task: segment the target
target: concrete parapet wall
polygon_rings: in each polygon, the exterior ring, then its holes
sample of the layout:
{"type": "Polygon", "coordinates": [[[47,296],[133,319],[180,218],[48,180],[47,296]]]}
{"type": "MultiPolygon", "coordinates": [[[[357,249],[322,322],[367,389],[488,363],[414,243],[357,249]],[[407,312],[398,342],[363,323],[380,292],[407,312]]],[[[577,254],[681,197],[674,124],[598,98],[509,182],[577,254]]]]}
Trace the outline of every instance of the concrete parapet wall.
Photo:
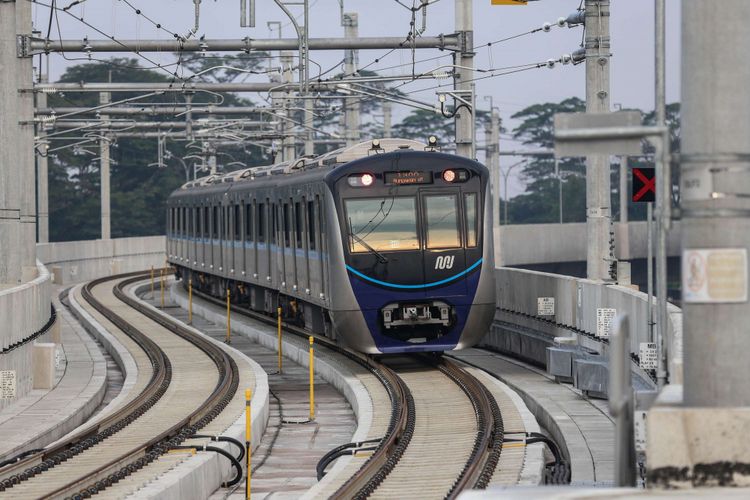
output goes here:
{"type": "MultiPolygon", "coordinates": [[[[629,288],[615,285],[607,285],[573,277],[512,268],[497,268],[496,275],[498,318],[505,322],[514,324],[524,331],[539,331],[549,337],[549,344],[554,336],[572,336],[574,330],[581,332],[578,343],[602,353],[606,352],[606,348],[586,335],[597,335],[597,308],[615,308],[618,314],[627,314],[630,320],[631,353],[639,353],[639,343],[649,341],[647,306],[647,295],[629,288]],[[538,298],[550,297],[555,298],[554,315],[538,315],[538,298]]],[[[681,380],[682,350],[681,346],[682,332],[681,310],[675,306],[669,305],[670,321],[667,341],[671,346],[670,372],[675,380],[681,380]]],[[[484,341],[492,341],[494,334],[484,341]]]]}
{"type": "Polygon", "coordinates": [[[65,284],[90,280],[100,277],[145,269],[164,266],[166,242],[164,236],[150,236],[104,240],[93,240],[38,244],[37,249],[38,258],[47,265],[57,284],[65,284]]]}
{"type": "MultiPolygon", "coordinates": [[[[0,361],[0,370],[13,370],[16,378],[15,398],[0,399],[0,408],[4,408],[29,392],[32,388],[32,357],[33,343],[29,337],[42,330],[51,318],[50,298],[51,294],[51,275],[41,262],[37,262],[37,276],[29,282],[0,290],[0,361]]],[[[33,340],[49,343],[51,335],[51,331],[33,340]]]]}
{"type": "MultiPolygon", "coordinates": [[[[568,223],[564,224],[530,224],[501,226],[496,244],[496,265],[515,266],[564,262],[575,262],[586,261],[587,249],[586,223],[568,223]]],[[[647,223],[643,221],[629,222],[626,226],[615,223],[615,247],[618,253],[617,258],[624,260],[647,258],[647,223]]],[[[676,220],[668,238],[668,256],[678,256],[680,251],[680,223],[676,220]]]]}

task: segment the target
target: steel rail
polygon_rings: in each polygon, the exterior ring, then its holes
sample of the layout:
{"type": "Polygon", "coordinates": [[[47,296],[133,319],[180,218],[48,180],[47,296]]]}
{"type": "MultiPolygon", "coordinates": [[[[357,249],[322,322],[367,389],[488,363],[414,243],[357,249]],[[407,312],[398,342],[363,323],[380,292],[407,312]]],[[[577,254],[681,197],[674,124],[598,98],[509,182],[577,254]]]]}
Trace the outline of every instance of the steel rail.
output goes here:
{"type": "MultiPolygon", "coordinates": [[[[195,334],[187,328],[165,317],[125,294],[124,288],[147,277],[147,272],[137,272],[94,280],[84,288],[83,297],[98,311],[142,346],[147,344],[149,350],[161,353],[161,361],[167,370],[156,370],[151,379],[163,380],[161,373],[166,373],[171,380],[171,366],[165,353],[150,339],[120,316],[107,308],[93,296],[91,289],[96,285],[112,280],[126,278],[114,288],[114,295],[129,306],[199,348],[214,362],[219,373],[218,381],[211,394],[198,408],[166,430],[142,444],[125,452],[115,459],[100,466],[84,478],[74,478],[45,497],[54,498],[67,495],[85,498],[101,491],[151,462],[170,449],[177,446],[215,418],[228,404],[236,392],[239,382],[238,366],[229,355],[204,337],[195,334]]],[[[129,409],[135,412],[119,411],[104,420],[116,422],[108,430],[114,428],[120,429],[137,418],[131,418],[134,412],[141,415],[159,399],[151,395],[143,406],[137,404],[144,399],[143,391],[134,401],[125,406],[129,409]]],[[[20,474],[26,479],[44,471],[70,457],[58,461],[59,455],[50,456],[50,450],[45,453],[47,457],[35,471],[26,470],[20,474]]],[[[103,439],[92,439],[88,446],[81,447],[77,441],[67,440],[58,447],[77,454],[99,442],[103,439]]],[[[102,423],[87,429],[82,434],[88,436],[101,427],[102,423]]],[[[100,438],[103,433],[97,433],[94,438],[100,438]]],[[[159,396],[166,391],[167,384],[159,396]]]]}
{"type": "MultiPolygon", "coordinates": [[[[378,377],[387,389],[392,403],[392,412],[388,430],[373,454],[352,477],[339,488],[331,497],[337,499],[363,499],[369,497],[396,466],[411,440],[416,422],[414,399],[408,386],[395,371],[370,357],[346,349],[325,337],[314,335],[316,341],[337,352],[343,354],[364,366],[378,377]]],[[[480,381],[456,363],[445,359],[436,362],[427,356],[420,356],[427,362],[433,365],[458,385],[471,401],[477,420],[477,433],[471,455],[445,498],[455,498],[465,489],[482,489],[486,488],[497,466],[502,448],[504,430],[501,413],[495,399],[480,381]]],[[[232,303],[232,310],[247,317],[272,325],[276,325],[276,319],[232,303]]],[[[288,323],[283,323],[284,330],[304,338],[310,337],[310,332],[288,323]]],[[[198,290],[194,289],[192,294],[224,308],[225,302],[198,290]]]]}
{"type": "Polygon", "coordinates": [[[482,489],[486,488],[498,464],[502,448],[504,433],[502,417],[499,408],[495,399],[482,383],[455,362],[444,359],[438,365],[438,369],[454,381],[464,392],[470,400],[474,408],[477,421],[477,434],[471,455],[459,477],[448,494],[446,498],[456,498],[464,489],[482,489]]]}
{"type": "MultiPolygon", "coordinates": [[[[171,380],[171,365],[162,350],[148,337],[124,324],[117,325],[118,320],[114,319],[113,323],[132,339],[146,354],[153,368],[152,376],[142,392],[125,405],[95,424],[85,428],[62,442],[37,454],[32,455],[0,471],[0,492],[5,491],[15,485],[49,469],[87,449],[118,431],[136,419],[156,402],[166,390],[171,380]]],[[[90,289],[112,278],[108,277],[95,280],[82,289],[82,294],[88,302],[91,297],[90,289]]],[[[102,314],[103,306],[97,301],[89,303],[102,314]]],[[[131,273],[120,277],[139,274],[131,273]]]]}
{"type": "MultiPolygon", "coordinates": [[[[391,402],[391,416],[387,430],[373,453],[356,473],[330,497],[336,499],[365,498],[375,491],[379,485],[395,466],[407,447],[413,434],[416,421],[414,403],[411,391],[395,371],[372,358],[342,347],[328,338],[313,334],[317,342],[363,366],[377,378],[385,388],[391,402]]],[[[231,310],[252,319],[271,325],[276,325],[276,319],[232,303],[231,310]]],[[[312,335],[309,331],[288,323],[282,323],[283,330],[305,339],[312,335]]],[[[225,302],[194,288],[193,295],[224,308],[225,302]]],[[[183,280],[183,288],[186,286],[183,280]]]]}

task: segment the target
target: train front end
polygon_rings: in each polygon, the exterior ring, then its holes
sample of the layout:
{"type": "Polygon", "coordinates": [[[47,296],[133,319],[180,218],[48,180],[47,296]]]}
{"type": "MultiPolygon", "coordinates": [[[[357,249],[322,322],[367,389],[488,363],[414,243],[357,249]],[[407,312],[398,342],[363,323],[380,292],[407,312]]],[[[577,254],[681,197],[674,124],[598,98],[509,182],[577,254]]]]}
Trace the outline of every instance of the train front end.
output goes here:
{"type": "Polygon", "coordinates": [[[341,249],[338,256],[332,256],[332,318],[338,334],[354,349],[371,353],[434,352],[460,349],[476,344],[489,328],[495,309],[494,270],[488,171],[482,164],[460,157],[436,152],[404,150],[385,154],[376,154],[332,170],[327,177],[335,205],[341,249]]]}

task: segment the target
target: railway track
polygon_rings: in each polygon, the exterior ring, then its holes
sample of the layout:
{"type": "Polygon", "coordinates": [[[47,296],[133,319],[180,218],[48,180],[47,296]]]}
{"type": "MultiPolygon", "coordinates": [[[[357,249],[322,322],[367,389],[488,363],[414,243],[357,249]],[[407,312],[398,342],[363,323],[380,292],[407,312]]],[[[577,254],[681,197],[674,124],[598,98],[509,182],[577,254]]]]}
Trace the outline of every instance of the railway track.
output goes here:
{"type": "MultiPolygon", "coordinates": [[[[456,498],[464,489],[482,489],[487,486],[498,464],[503,441],[502,417],[495,399],[480,381],[454,361],[426,356],[406,356],[383,362],[348,350],[324,337],[316,336],[316,342],[344,355],[370,370],[383,383],[391,402],[391,417],[387,431],[362,467],[331,496],[336,499],[393,498],[403,497],[428,498],[456,498]]],[[[233,312],[270,324],[275,324],[275,319],[233,304],[233,312]]],[[[294,325],[284,324],[285,331],[307,338],[311,333],[294,325]]],[[[221,307],[225,305],[223,301],[194,290],[194,294],[221,307]]]]}
{"type": "Polygon", "coordinates": [[[148,380],[136,394],[108,416],[77,432],[72,436],[0,470],[0,491],[15,498],[86,498],[103,491],[151,463],[170,450],[177,447],[220,414],[235,394],[239,383],[239,375],[236,363],[227,353],[206,339],[148,309],[125,293],[126,287],[147,277],[147,273],[131,273],[92,281],[83,288],[82,296],[90,306],[129,337],[140,350],[135,356],[146,359],[151,368],[148,380]]]}

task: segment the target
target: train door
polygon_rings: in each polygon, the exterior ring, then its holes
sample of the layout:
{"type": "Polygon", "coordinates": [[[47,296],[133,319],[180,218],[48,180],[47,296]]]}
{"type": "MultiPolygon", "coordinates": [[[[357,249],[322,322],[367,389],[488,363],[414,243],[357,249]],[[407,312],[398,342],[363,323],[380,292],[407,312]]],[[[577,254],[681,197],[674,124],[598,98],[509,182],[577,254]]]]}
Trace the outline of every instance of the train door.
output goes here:
{"type": "Polygon", "coordinates": [[[467,288],[464,280],[457,280],[454,284],[453,279],[463,272],[466,268],[466,255],[463,247],[462,228],[462,202],[460,188],[448,191],[444,189],[437,191],[426,189],[420,191],[424,273],[426,284],[440,287],[442,296],[466,295],[467,288]]]}

